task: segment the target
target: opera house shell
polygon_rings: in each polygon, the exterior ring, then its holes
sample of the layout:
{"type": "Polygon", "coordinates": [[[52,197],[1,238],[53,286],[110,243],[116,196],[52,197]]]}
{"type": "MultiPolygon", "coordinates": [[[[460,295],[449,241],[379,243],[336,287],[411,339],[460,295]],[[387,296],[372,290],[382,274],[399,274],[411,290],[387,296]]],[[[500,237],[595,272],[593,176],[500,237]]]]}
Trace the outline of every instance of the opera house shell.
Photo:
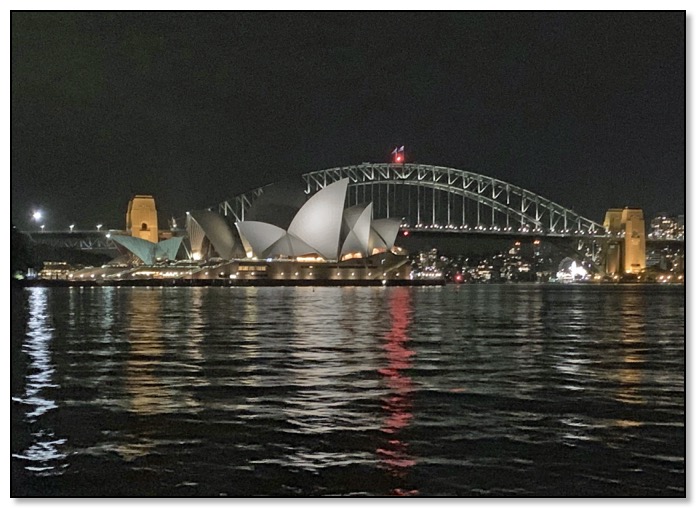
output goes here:
{"type": "Polygon", "coordinates": [[[156,243],[140,238],[131,236],[113,235],[112,240],[124,247],[147,265],[151,265],[158,261],[166,260],[173,261],[176,259],[177,253],[182,243],[183,237],[176,237],[156,243]]]}
{"type": "Polygon", "coordinates": [[[336,261],[367,257],[389,251],[394,245],[400,226],[399,219],[388,219],[372,220],[372,204],[354,206],[346,209],[345,204],[348,179],[343,179],[327,186],[315,194],[297,211],[287,229],[266,222],[254,221],[240,221],[235,223],[245,249],[247,257],[262,259],[294,259],[302,257],[310,257],[321,258],[326,261],[336,261]]]}
{"type": "Polygon", "coordinates": [[[187,212],[187,221],[186,226],[190,247],[190,254],[193,260],[207,259],[214,256],[226,259],[233,259],[244,255],[244,251],[240,246],[233,232],[223,217],[212,211],[205,210],[201,211],[187,212]]]}
{"type": "Polygon", "coordinates": [[[408,275],[409,266],[404,252],[394,246],[400,226],[400,219],[372,219],[373,207],[370,203],[345,208],[349,179],[343,179],[327,186],[305,200],[304,189],[279,188],[267,193],[266,198],[255,202],[248,215],[252,220],[237,221],[232,228],[223,216],[209,210],[187,212],[186,235],[178,236],[156,243],[136,236],[112,235],[113,241],[144,263],[144,271],[129,273],[131,278],[149,276],[254,280],[261,278],[280,280],[334,280],[381,279],[408,275]],[[177,260],[185,250],[187,254],[177,260]]]}
{"type": "Polygon", "coordinates": [[[400,219],[372,219],[373,203],[345,207],[349,179],[343,179],[327,186],[306,200],[305,189],[286,186],[269,187],[249,208],[246,220],[236,222],[235,227],[228,224],[226,218],[210,210],[187,212],[186,232],[175,230],[165,233],[179,235],[157,242],[135,236],[111,234],[111,239],[130,253],[128,259],[119,258],[97,269],[92,268],[74,272],[69,276],[72,281],[117,285],[161,284],[190,285],[389,285],[421,283],[411,277],[411,266],[405,252],[394,245],[400,228],[400,219]],[[141,261],[133,263],[133,256],[141,261]]]}

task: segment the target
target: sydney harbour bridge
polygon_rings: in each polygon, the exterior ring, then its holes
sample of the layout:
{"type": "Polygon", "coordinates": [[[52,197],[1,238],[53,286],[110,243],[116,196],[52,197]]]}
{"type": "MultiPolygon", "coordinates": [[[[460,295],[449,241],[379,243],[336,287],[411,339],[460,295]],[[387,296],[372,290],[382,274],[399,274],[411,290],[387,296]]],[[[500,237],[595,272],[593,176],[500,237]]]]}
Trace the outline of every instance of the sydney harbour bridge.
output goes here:
{"type": "MultiPolygon", "coordinates": [[[[602,226],[550,200],[515,185],[484,175],[452,168],[420,164],[364,163],[359,165],[332,168],[303,174],[305,193],[309,195],[340,179],[349,178],[349,183],[346,207],[372,201],[374,218],[400,218],[404,229],[415,231],[439,230],[456,233],[517,234],[564,236],[592,236],[605,234],[602,226]]],[[[267,187],[260,187],[220,203],[218,207],[219,213],[236,221],[243,220],[255,199],[262,195],[267,187]]]]}
{"type": "MultiPolygon", "coordinates": [[[[521,187],[486,175],[448,167],[410,163],[363,163],[303,173],[297,180],[307,198],[327,185],[345,178],[349,179],[346,206],[373,202],[373,218],[397,218],[401,220],[403,234],[430,238],[436,242],[438,238],[459,238],[463,240],[477,238],[546,239],[563,246],[566,251],[595,262],[600,258],[603,240],[607,237],[604,227],[566,207],[521,187]]],[[[105,231],[52,232],[30,234],[35,241],[56,246],[85,250],[106,251],[116,248],[105,231]]],[[[217,211],[231,223],[246,219],[255,201],[269,191],[271,184],[244,192],[207,209],[217,211]]]]}

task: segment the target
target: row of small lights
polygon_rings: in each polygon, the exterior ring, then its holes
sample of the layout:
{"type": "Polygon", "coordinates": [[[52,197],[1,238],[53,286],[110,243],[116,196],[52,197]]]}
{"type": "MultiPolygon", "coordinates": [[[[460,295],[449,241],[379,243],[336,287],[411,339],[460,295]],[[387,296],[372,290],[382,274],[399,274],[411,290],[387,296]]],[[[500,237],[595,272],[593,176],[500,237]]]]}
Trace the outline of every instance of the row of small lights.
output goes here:
{"type": "MultiPolygon", "coordinates": [[[[239,272],[236,272],[236,274],[230,274],[230,278],[236,278],[239,276],[239,272]]],[[[294,276],[299,276],[301,272],[294,272],[294,276]]],[[[307,276],[311,277],[313,276],[313,272],[309,272],[307,276]]],[[[279,276],[285,276],[285,272],[281,272],[279,276]]],[[[340,271],[336,273],[336,276],[340,276],[341,272],[340,271]]],[[[256,272],[250,272],[249,275],[255,275],[256,272]]],[[[368,272],[367,276],[372,276],[372,272],[368,272]]],[[[223,272],[218,275],[223,276],[225,276],[224,272],[223,272]]],[[[355,272],[351,272],[351,276],[355,276],[355,272]]],[[[384,276],[388,275],[384,271],[383,276],[384,276]]],[[[207,272],[205,272],[205,276],[206,275],[210,274],[207,272]]]]}
{"type": "MultiPolygon", "coordinates": [[[[453,225],[440,225],[436,224],[432,225],[420,224],[416,224],[412,229],[436,229],[440,230],[444,229],[455,230],[472,230],[476,231],[511,232],[515,229],[509,226],[503,228],[499,226],[487,226],[479,225],[471,228],[469,225],[461,225],[457,226],[453,225]]],[[[547,230],[552,233],[560,233],[589,234],[597,234],[594,232],[588,232],[584,230],[579,230],[563,229],[556,231],[556,228],[547,230]]],[[[526,233],[531,232],[538,233],[545,232],[544,228],[537,227],[533,229],[526,227],[517,228],[516,232],[526,233]]],[[[410,224],[402,224],[401,228],[411,228],[410,224]]]]}
{"type": "MultiPolygon", "coordinates": [[[[131,273],[130,275],[131,277],[142,276],[148,276],[152,275],[152,272],[140,272],[136,273],[131,273]]],[[[169,277],[173,277],[182,274],[178,272],[164,272],[161,276],[169,277]]],[[[236,279],[239,275],[239,271],[235,274],[230,274],[229,277],[231,279],[236,279]]],[[[80,274],[78,278],[84,278],[86,274],[80,274]]],[[[95,274],[90,274],[89,277],[91,278],[95,278],[95,274]]],[[[299,276],[299,272],[294,272],[294,276],[299,276]]],[[[73,279],[73,274],[69,274],[68,277],[73,279]]],[[[209,271],[205,271],[205,276],[209,275],[209,271]]],[[[218,275],[223,276],[226,274],[222,272],[218,275]]],[[[313,272],[309,272],[309,276],[313,276],[313,272]]],[[[351,276],[355,276],[355,272],[351,272],[351,276]]],[[[368,276],[372,276],[372,272],[368,272],[368,276]]],[[[255,272],[250,272],[250,275],[255,275],[255,272]]],[[[106,277],[106,274],[101,274],[101,277],[106,277]]],[[[189,270],[188,275],[190,275],[193,273],[189,270]]],[[[283,276],[285,272],[281,272],[280,275],[283,276]]],[[[387,276],[386,271],[382,276],[387,276]]],[[[340,272],[337,272],[337,276],[340,276],[340,272]]],[[[398,278],[398,273],[394,275],[398,278]]],[[[438,276],[442,275],[438,272],[438,276]]]]}
{"type": "MultiPolygon", "coordinates": [[[[417,224],[412,228],[417,229],[432,229],[467,230],[472,229],[476,231],[512,232],[513,228],[509,226],[502,228],[499,226],[487,226],[479,225],[472,228],[468,225],[459,225],[461,226],[449,225],[444,226],[436,224],[432,225],[417,224]]],[[[528,227],[519,227],[516,231],[526,233],[531,231],[537,233],[544,232],[544,228],[535,228],[532,230],[528,227]]],[[[571,231],[576,234],[586,234],[586,230],[578,230],[562,229],[557,233],[570,233],[571,231]]],[[[39,210],[33,213],[33,220],[38,221],[42,218],[42,214],[39,210]]],[[[96,224],[97,231],[100,231],[103,226],[102,224],[96,224]]],[[[412,227],[408,224],[401,224],[402,229],[412,227]]],[[[73,232],[75,225],[71,224],[69,227],[70,232],[73,232]]],[[[556,233],[556,230],[553,228],[549,230],[552,233],[556,233]]],[[[43,232],[45,225],[42,224],[40,227],[43,232]]],[[[595,232],[590,233],[595,235],[595,232]]]]}
{"type": "MultiPolygon", "coordinates": [[[[43,213],[40,211],[34,211],[32,215],[32,219],[36,222],[40,222],[43,217],[43,213]]],[[[75,224],[70,224],[68,227],[70,232],[72,233],[75,227],[75,224]]],[[[103,224],[97,224],[96,227],[96,231],[100,231],[103,226],[103,224]]],[[[45,224],[42,224],[39,226],[42,232],[43,232],[45,228],[45,224]]],[[[107,234],[107,238],[111,236],[107,234]]]]}

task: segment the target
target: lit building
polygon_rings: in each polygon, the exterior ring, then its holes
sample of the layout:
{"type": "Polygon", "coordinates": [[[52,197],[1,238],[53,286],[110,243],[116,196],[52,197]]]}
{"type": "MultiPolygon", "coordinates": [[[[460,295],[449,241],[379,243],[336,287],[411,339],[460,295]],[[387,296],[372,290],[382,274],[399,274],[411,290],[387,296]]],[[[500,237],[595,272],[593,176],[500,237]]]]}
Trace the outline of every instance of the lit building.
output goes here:
{"type": "Polygon", "coordinates": [[[565,257],[560,264],[555,278],[560,282],[570,282],[586,280],[588,276],[587,270],[580,264],[570,257],[565,257]]]}
{"type": "Polygon", "coordinates": [[[645,224],[642,210],[639,209],[625,208],[622,215],[622,222],[624,226],[624,262],[623,266],[625,273],[630,273],[637,274],[645,269],[646,251],[645,224]]]}
{"type": "Polygon", "coordinates": [[[606,231],[611,237],[604,245],[604,265],[606,274],[618,274],[622,272],[622,262],[621,258],[622,252],[622,241],[621,237],[622,231],[622,222],[621,224],[622,209],[609,209],[606,213],[603,225],[606,231]]]}
{"type": "Polygon", "coordinates": [[[149,195],[137,195],[129,201],[126,217],[126,231],[134,237],[156,243],[159,238],[157,214],[154,197],[149,195]]]}
{"type": "Polygon", "coordinates": [[[651,231],[649,237],[653,239],[657,239],[682,240],[684,237],[684,215],[670,216],[663,212],[661,212],[651,220],[651,231]]]}
{"type": "Polygon", "coordinates": [[[43,269],[38,273],[39,278],[46,280],[56,280],[67,279],[72,267],[67,262],[59,261],[61,262],[53,261],[47,261],[43,263],[43,269]]]}
{"type": "Polygon", "coordinates": [[[400,226],[400,219],[372,220],[372,204],[344,208],[348,181],[344,179],[328,186],[299,204],[279,194],[282,206],[278,206],[271,192],[265,202],[257,205],[252,216],[277,221],[275,224],[259,220],[238,221],[234,230],[221,215],[211,211],[187,212],[186,237],[176,236],[157,242],[136,235],[155,231],[156,211],[152,197],[137,196],[129,203],[128,220],[132,236],[112,234],[111,239],[121,248],[131,254],[129,260],[73,273],[69,279],[77,283],[88,282],[99,284],[147,284],[156,279],[173,284],[232,285],[311,285],[320,282],[324,284],[382,284],[415,283],[406,253],[394,245],[400,226]],[[273,213],[276,209],[283,212],[277,219],[273,213]]]}
{"type": "Polygon", "coordinates": [[[137,195],[129,201],[126,217],[126,233],[130,233],[131,236],[111,234],[110,238],[118,245],[122,247],[146,265],[151,265],[158,262],[175,260],[183,239],[182,237],[171,237],[171,232],[162,232],[166,240],[159,242],[160,232],[158,228],[157,212],[154,197],[149,195],[137,195]]]}
{"type": "Polygon", "coordinates": [[[610,209],[605,213],[604,228],[610,236],[605,245],[605,272],[609,274],[638,274],[644,270],[646,263],[645,224],[642,209],[628,208],[621,209],[610,209]]]}
{"type": "Polygon", "coordinates": [[[372,204],[360,205],[344,209],[348,179],[344,179],[327,186],[311,197],[295,214],[287,229],[266,222],[254,221],[238,221],[236,225],[248,258],[267,259],[288,259],[311,258],[318,262],[333,261],[342,261],[365,258],[390,251],[393,247],[400,227],[400,219],[388,219],[372,220],[372,204]]]}

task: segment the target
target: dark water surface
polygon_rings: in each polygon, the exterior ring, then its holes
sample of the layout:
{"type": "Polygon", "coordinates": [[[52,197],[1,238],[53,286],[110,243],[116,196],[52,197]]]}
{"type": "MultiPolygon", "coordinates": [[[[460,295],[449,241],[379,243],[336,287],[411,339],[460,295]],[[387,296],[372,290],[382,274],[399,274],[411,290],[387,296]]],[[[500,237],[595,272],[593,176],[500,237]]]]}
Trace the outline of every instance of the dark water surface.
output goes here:
{"type": "Polygon", "coordinates": [[[12,290],[12,495],[17,496],[282,496],[351,495],[576,496],[685,496],[684,356],[684,287],[654,286],[475,285],[432,288],[38,288],[12,290]]]}

